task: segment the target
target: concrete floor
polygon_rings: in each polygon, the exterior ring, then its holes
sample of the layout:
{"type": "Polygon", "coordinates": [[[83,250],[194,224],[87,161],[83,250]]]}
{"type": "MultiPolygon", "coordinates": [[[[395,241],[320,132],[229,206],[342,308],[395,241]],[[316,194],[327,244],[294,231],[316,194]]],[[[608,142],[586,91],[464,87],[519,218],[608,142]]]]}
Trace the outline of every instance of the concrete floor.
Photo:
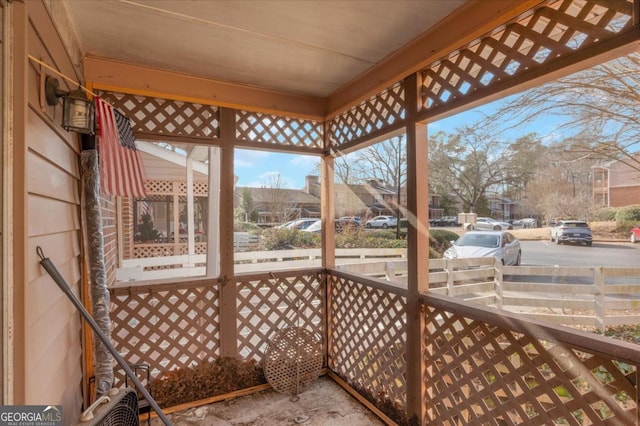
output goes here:
{"type": "MultiPolygon", "coordinates": [[[[329,426],[373,426],[386,424],[327,376],[321,376],[311,387],[300,394],[298,401],[292,403],[290,395],[280,394],[273,390],[268,390],[226,401],[194,408],[168,415],[169,419],[177,426],[197,425],[218,426],[257,426],[280,425],[329,426]]],[[[152,426],[161,426],[162,422],[157,419],[152,419],[152,426]]]]}

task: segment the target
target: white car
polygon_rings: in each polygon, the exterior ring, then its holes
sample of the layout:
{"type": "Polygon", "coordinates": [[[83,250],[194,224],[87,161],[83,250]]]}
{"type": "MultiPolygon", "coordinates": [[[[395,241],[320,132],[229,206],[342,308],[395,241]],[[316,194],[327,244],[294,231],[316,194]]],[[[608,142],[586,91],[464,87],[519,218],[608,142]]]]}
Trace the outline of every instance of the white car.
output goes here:
{"type": "Polygon", "coordinates": [[[495,257],[501,260],[504,265],[520,265],[521,261],[521,248],[519,240],[509,232],[501,231],[469,231],[455,241],[451,247],[444,252],[444,259],[495,257]]]}
{"type": "Polygon", "coordinates": [[[292,229],[296,229],[303,230],[307,228],[315,223],[320,221],[320,219],[314,218],[304,218],[302,219],[293,220],[280,225],[276,226],[276,228],[292,229]]]}
{"type": "Polygon", "coordinates": [[[513,226],[506,222],[502,222],[492,218],[486,217],[478,217],[475,224],[474,224],[472,229],[477,230],[512,230],[513,226]]]}
{"type": "Polygon", "coordinates": [[[381,228],[385,229],[390,228],[395,228],[397,225],[397,218],[393,216],[376,216],[366,222],[365,227],[368,228],[381,228]]]}

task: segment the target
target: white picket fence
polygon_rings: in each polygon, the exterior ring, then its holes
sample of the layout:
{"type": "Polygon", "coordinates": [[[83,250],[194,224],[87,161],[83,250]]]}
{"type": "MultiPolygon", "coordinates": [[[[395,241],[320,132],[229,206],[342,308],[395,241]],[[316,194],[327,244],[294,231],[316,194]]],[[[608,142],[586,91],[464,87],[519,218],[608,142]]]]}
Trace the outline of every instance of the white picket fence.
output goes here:
{"type": "MultiPolygon", "coordinates": [[[[525,317],[535,318],[570,326],[594,327],[602,331],[608,326],[628,324],[640,324],[640,267],[613,268],[601,267],[503,266],[499,261],[489,258],[484,259],[430,260],[429,291],[500,308],[518,313],[525,317]]],[[[407,285],[406,261],[389,261],[384,264],[383,276],[388,280],[400,285],[407,285]]]]}
{"type": "MultiPolygon", "coordinates": [[[[121,267],[116,270],[116,282],[126,282],[156,280],[171,278],[205,276],[207,267],[202,266],[206,261],[206,254],[194,255],[163,256],[143,258],[127,259],[122,261],[121,267]]],[[[292,249],[290,250],[256,251],[238,251],[234,253],[235,273],[261,272],[267,270],[288,270],[301,268],[318,267],[322,265],[321,249],[292,249]]],[[[388,249],[371,248],[373,249],[336,249],[336,265],[367,263],[371,262],[385,264],[379,260],[397,260],[406,258],[406,249],[386,248],[388,249]]]]}
{"type": "MultiPolygon", "coordinates": [[[[606,326],[626,324],[640,324],[640,268],[517,266],[504,266],[493,258],[448,260],[429,259],[429,291],[519,313],[524,317],[531,317],[571,326],[595,327],[603,331],[606,326]]],[[[399,286],[406,286],[407,280],[406,249],[336,249],[336,269],[385,280],[399,286]]],[[[169,278],[205,276],[205,255],[182,255],[123,260],[123,266],[117,272],[119,285],[127,285],[133,281],[159,280],[169,278]],[[174,268],[158,269],[172,264],[174,268]]],[[[234,253],[235,273],[258,272],[268,270],[286,270],[321,266],[321,252],[318,248],[270,251],[244,251],[234,253]]]]}

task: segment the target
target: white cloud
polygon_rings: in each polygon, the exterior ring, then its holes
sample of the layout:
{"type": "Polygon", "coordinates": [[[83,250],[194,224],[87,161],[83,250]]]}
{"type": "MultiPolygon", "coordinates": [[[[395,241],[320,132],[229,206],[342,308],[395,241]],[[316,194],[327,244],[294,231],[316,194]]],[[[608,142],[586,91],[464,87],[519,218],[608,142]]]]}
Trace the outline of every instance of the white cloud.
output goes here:
{"type": "Polygon", "coordinates": [[[261,174],[252,182],[246,186],[253,187],[270,187],[276,183],[279,177],[279,187],[282,188],[291,189],[295,188],[294,180],[288,177],[283,175],[280,171],[268,171],[261,174]]]}
{"type": "Polygon", "coordinates": [[[266,162],[269,157],[274,154],[264,151],[254,150],[250,150],[236,149],[234,157],[234,166],[237,168],[249,168],[253,167],[257,164],[266,162]]]}
{"type": "Polygon", "coordinates": [[[291,166],[306,170],[307,174],[313,172],[316,168],[320,161],[321,160],[317,157],[305,155],[296,155],[287,163],[291,166]]]}

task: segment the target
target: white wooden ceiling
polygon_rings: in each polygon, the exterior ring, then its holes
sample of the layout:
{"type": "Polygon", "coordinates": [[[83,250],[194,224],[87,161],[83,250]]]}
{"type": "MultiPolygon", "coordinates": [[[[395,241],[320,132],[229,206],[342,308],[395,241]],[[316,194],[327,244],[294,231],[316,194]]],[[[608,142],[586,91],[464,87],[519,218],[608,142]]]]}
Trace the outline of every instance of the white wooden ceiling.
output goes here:
{"type": "Polygon", "coordinates": [[[464,4],[468,0],[377,0],[371,1],[349,0],[343,1],[189,0],[66,0],[85,55],[176,71],[207,78],[295,94],[325,97],[353,81],[363,73],[384,61],[390,55],[421,35],[464,4]]]}

